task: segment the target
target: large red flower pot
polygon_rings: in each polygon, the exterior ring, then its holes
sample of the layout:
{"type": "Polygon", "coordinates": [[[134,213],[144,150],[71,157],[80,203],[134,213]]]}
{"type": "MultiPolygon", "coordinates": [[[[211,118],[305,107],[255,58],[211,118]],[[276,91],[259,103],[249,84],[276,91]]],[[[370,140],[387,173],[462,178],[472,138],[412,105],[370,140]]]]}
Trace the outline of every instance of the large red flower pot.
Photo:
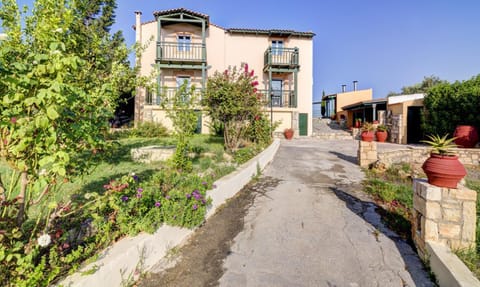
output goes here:
{"type": "Polygon", "coordinates": [[[367,132],[365,131],[361,133],[361,140],[364,141],[368,142],[372,142],[374,138],[374,133],[373,131],[369,131],[367,132]]]}
{"type": "Polygon", "coordinates": [[[455,142],[456,145],[460,147],[467,148],[472,148],[475,146],[479,139],[477,130],[474,126],[464,125],[458,125],[454,133],[454,137],[456,137],[455,142]]]}
{"type": "Polygon", "coordinates": [[[428,183],[439,187],[456,188],[459,181],[466,175],[466,171],[464,167],[458,159],[458,156],[454,155],[448,155],[431,154],[429,158],[426,160],[422,166],[422,168],[426,174],[428,179],[428,183]]]}
{"type": "Polygon", "coordinates": [[[388,132],[386,131],[377,131],[376,133],[376,137],[378,142],[385,142],[388,136],[388,132]]]}
{"type": "Polygon", "coordinates": [[[287,140],[291,140],[293,138],[294,134],[294,133],[293,129],[287,129],[284,131],[284,135],[287,140]]]}

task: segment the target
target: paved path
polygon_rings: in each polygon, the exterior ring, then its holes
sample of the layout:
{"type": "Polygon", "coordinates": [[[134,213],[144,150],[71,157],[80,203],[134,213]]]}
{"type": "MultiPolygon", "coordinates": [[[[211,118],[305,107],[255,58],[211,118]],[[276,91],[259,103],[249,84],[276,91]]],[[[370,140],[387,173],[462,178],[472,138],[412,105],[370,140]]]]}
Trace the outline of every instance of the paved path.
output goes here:
{"type": "Polygon", "coordinates": [[[220,280],[220,286],[336,286],[340,287],[373,286],[433,286],[416,255],[408,245],[381,224],[374,205],[358,192],[363,175],[355,163],[357,141],[323,141],[308,139],[283,142],[274,161],[264,172],[264,176],[280,179],[280,184],[274,189],[261,196],[257,196],[253,205],[249,210],[245,218],[245,229],[236,236],[230,254],[224,261],[225,272],[220,280]]]}

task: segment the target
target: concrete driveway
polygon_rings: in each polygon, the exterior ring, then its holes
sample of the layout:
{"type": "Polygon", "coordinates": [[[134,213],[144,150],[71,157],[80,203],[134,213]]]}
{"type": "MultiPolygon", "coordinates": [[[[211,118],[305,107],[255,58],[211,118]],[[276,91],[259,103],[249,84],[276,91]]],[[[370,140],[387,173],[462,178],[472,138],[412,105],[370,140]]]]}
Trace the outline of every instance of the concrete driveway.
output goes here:
{"type": "Polygon", "coordinates": [[[381,286],[434,286],[416,254],[407,243],[383,226],[375,210],[375,205],[360,193],[363,174],[355,163],[358,141],[330,141],[310,139],[300,139],[291,141],[283,141],[274,161],[264,172],[263,176],[277,179],[281,181],[274,189],[256,197],[245,218],[245,228],[235,238],[230,254],[224,261],[225,272],[220,280],[220,286],[381,286]]]}

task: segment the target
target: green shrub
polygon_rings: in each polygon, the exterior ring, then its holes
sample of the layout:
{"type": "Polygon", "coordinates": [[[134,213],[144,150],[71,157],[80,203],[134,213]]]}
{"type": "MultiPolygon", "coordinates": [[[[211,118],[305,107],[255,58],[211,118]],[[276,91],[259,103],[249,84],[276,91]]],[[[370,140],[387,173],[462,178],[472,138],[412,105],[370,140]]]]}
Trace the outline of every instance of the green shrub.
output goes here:
{"type": "Polygon", "coordinates": [[[166,127],[162,124],[161,123],[147,122],[142,122],[144,123],[139,123],[136,128],[131,129],[128,135],[130,137],[142,137],[146,138],[161,137],[168,136],[168,131],[166,127]]]}
{"type": "Polygon", "coordinates": [[[424,122],[423,127],[426,134],[448,134],[452,135],[457,125],[461,124],[466,125],[480,126],[480,114],[476,112],[480,104],[480,75],[465,81],[452,83],[442,83],[435,86],[428,90],[427,94],[424,100],[424,104],[426,112],[424,116],[424,122]]]}

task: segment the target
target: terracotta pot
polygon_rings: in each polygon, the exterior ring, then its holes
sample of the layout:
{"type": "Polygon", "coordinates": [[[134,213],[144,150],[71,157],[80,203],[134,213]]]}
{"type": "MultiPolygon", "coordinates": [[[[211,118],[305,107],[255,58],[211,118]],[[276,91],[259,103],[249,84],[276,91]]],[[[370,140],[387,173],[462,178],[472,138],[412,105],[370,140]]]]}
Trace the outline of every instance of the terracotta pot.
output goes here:
{"type": "Polygon", "coordinates": [[[455,142],[459,147],[466,148],[471,148],[475,147],[475,146],[478,141],[478,134],[477,130],[474,126],[464,125],[458,125],[454,133],[454,137],[456,137],[455,142]]]}
{"type": "Polygon", "coordinates": [[[388,136],[388,132],[386,131],[377,131],[376,133],[376,137],[378,142],[385,142],[388,136]]]}
{"type": "Polygon", "coordinates": [[[429,158],[426,160],[422,166],[422,168],[426,174],[430,184],[441,187],[453,188],[457,188],[458,182],[466,175],[466,171],[462,163],[458,159],[458,155],[450,156],[435,154],[431,154],[429,158]]]}
{"type": "Polygon", "coordinates": [[[293,138],[294,132],[292,129],[288,129],[284,131],[284,135],[287,140],[291,140],[293,138]]]}
{"type": "Polygon", "coordinates": [[[372,142],[374,138],[374,133],[373,131],[369,131],[367,132],[365,131],[361,133],[361,140],[364,141],[368,142],[372,142]]]}

